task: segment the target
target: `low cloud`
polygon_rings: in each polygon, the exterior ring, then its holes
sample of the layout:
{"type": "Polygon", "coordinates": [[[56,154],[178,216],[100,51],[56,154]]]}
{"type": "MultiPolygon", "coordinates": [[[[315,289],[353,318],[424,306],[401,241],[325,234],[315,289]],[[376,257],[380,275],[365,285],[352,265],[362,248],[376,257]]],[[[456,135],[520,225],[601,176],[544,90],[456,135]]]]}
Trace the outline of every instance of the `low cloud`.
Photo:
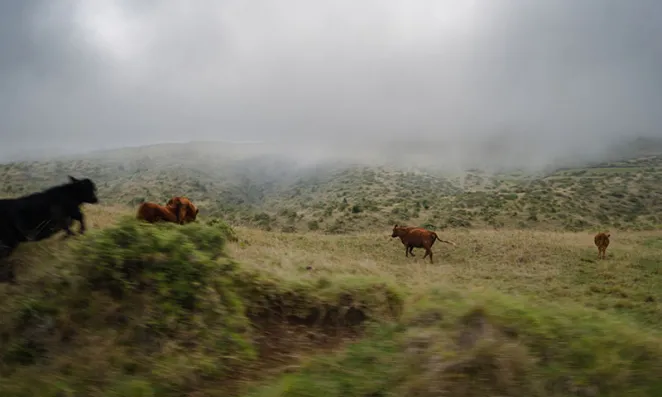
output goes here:
{"type": "Polygon", "coordinates": [[[307,161],[342,156],[369,161],[386,158],[461,167],[470,165],[540,167],[563,158],[597,157],[619,140],[640,136],[662,136],[662,41],[662,5],[659,1],[565,0],[531,2],[526,0],[458,1],[421,0],[416,2],[383,0],[316,2],[293,0],[278,2],[229,0],[225,1],[63,1],[27,0],[0,4],[0,132],[0,159],[47,152],[55,154],[150,143],[207,140],[254,140],[274,144],[307,161]]]}

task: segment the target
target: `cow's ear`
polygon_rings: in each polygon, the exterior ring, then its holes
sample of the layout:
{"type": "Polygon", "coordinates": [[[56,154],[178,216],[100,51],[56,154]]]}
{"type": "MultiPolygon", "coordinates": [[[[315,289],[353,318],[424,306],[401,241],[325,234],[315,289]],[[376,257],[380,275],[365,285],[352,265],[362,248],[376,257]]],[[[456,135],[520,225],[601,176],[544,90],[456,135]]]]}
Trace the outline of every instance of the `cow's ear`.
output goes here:
{"type": "Polygon", "coordinates": [[[78,181],[77,179],[70,175],[68,175],[68,177],[70,181],[70,182],[74,183],[78,181]]]}
{"type": "Polygon", "coordinates": [[[394,228],[397,228],[399,226],[396,224],[395,223],[394,228]]]}

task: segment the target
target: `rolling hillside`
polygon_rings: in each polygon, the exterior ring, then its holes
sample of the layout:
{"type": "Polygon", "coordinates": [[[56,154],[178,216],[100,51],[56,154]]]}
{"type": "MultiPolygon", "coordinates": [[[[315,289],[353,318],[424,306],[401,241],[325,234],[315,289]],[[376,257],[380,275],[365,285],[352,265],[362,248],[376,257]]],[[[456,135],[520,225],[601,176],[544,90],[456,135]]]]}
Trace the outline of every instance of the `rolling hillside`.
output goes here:
{"type": "Polygon", "coordinates": [[[227,149],[223,156],[208,146],[157,145],[49,161],[5,164],[0,169],[3,196],[20,195],[64,181],[67,174],[91,177],[98,183],[101,204],[84,206],[90,230],[85,236],[23,244],[9,260],[16,268],[18,284],[0,283],[0,395],[20,397],[45,396],[196,396],[453,396],[524,395],[547,397],[572,396],[658,396],[662,391],[662,270],[660,223],[662,157],[652,154],[539,174],[468,172],[452,174],[438,169],[368,166],[339,162],[305,166],[289,158],[227,149]],[[136,205],[143,200],[164,201],[173,194],[185,194],[201,205],[200,221],[189,225],[146,225],[133,219],[136,205]],[[423,260],[419,249],[414,258],[405,258],[401,243],[389,235],[395,222],[431,226],[458,246],[434,245],[435,264],[423,260]],[[604,261],[596,259],[593,230],[611,228],[613,238],[604,261]]]}
{"type": "Polygon", "coordinates": [[[458,228],[441,232],[444,238],[457,242],[457,247],[436,244],[434,265],[422,260],[418,249],[414,258],[404,258],[401,243],[383,231],[344,235],[268,231],[245,227],[228,228],[221,222],[207,217],[190,226],[139,224],[125,206],[88,205],[85,209],[90,230],[86,236],[65,240],[57,238],[21,245],[11,260],[17,267],[18,285],[0,283],[0,377],[0,395],[20,397],[45,396],[135,397],[142,396],[250,397],[285,396],[426,396],[445,395],[480,397],[487,395],[576,396],[658,396],[662,388],[662,323],[659,316],[662,300],[661,241],[660,231],[615,233],[605,261],[598,261],[590,232],[501,231],[458,228]]]}
{"type": "MultiPolygon", "coordinates": [[[[1,194],[9,197],[28,193],[64,181],[67,174],[90,177],[97,182],[103,203],[134,207],[143,200],[163,202],[173,195],[186,195],[200,205],[202,215],[222,217],[232,224],[287,231],[319,231],[327,233],[341,233],[388,227],[395,223],[422,225],[437,229],[450,227],[475,228],[527,228],[574,231],[607,228],[629,230],[651,230],[661,225],[662,196],[659,187],[662,182],[662,155],[652,155],[589,165],[571,169],[563,168],[544,174],[527,174],[523,172],[493,173],[471,170],[461,173],[449,173],[439,169],[357,165],[345,162],[328,163],[306,166],[284,156],[259,153],[259,148],[185,144],[172,144],[103,152],[72,158],[41,162],[10,163],[0,166],[1,194]]],[[[616,158],[629,154],[642,154],[643,143],[636,141],[616,158]]]]}

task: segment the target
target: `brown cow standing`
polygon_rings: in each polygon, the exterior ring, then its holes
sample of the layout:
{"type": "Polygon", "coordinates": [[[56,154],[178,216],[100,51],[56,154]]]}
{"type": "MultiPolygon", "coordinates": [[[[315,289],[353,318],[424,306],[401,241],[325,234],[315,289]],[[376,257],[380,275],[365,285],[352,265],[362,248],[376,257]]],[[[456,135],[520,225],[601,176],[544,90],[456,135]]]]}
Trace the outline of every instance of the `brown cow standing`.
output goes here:
{"type": "Polygon", "coordinates": [[[436,240],[455,246],[456,244],[452,242],[440,239],[436,233],[420,227],[413,227],[399,226],[396,224],[393,229],[392,236],[394,238],[398,236],[405,247],[405,253],[408,257],[410,253],[414,257],[413,248],[424,248],[426,252],[423,259],[428,256],[430,257],[430,263],[433,263],[433,255],[431,248],[436,240]]]}
{"type": "Polygon", "coordinates": [[[167,206],[179,205],[179,219],[183,222],[191,222],[196,220],[199,210],[188,198],[180,196],[176,196],[167,201],[166,207],[167,206]]]}
{"type": "Polygon", "coordinates": [[[180,204],[176,203],[164,206],[151,202],[143,202],[139,207],[137,213],[137,219],[146,221],[152,223],[162,221],[183,224],[184,220],[178,215],[181,213],[180,204]]]}
{"type": "Polygon", "coordinates": [[[605,259],[606,255],[606,250],[609,245],[610,241],[610,232],[602,232],[595,235],[594,240],[595,245],[598,247],[598,259],[605,259]]]}

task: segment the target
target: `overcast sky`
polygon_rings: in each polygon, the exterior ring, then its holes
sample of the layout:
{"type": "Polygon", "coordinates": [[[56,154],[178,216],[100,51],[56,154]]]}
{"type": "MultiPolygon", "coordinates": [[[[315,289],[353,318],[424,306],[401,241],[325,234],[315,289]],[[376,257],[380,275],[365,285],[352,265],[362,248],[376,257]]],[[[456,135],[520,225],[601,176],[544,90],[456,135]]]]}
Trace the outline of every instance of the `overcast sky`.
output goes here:
{"type": "Polygon", "coordinates": [[[638,135],[662,136],[662,0],[335,0],[331,1],[299,0],[24,0],[0,2],[0,160],[27,150],[75,151],[162,142],[223,139],[293,141],[333,138],[368,151],[370,139],[407,141],[405,145],[415,150],[417,138],[466,146],[488,139],[496,143],[508,136],[522,137],[538,160],[583,150],[598,152],[616,138],[638,135]]]}

